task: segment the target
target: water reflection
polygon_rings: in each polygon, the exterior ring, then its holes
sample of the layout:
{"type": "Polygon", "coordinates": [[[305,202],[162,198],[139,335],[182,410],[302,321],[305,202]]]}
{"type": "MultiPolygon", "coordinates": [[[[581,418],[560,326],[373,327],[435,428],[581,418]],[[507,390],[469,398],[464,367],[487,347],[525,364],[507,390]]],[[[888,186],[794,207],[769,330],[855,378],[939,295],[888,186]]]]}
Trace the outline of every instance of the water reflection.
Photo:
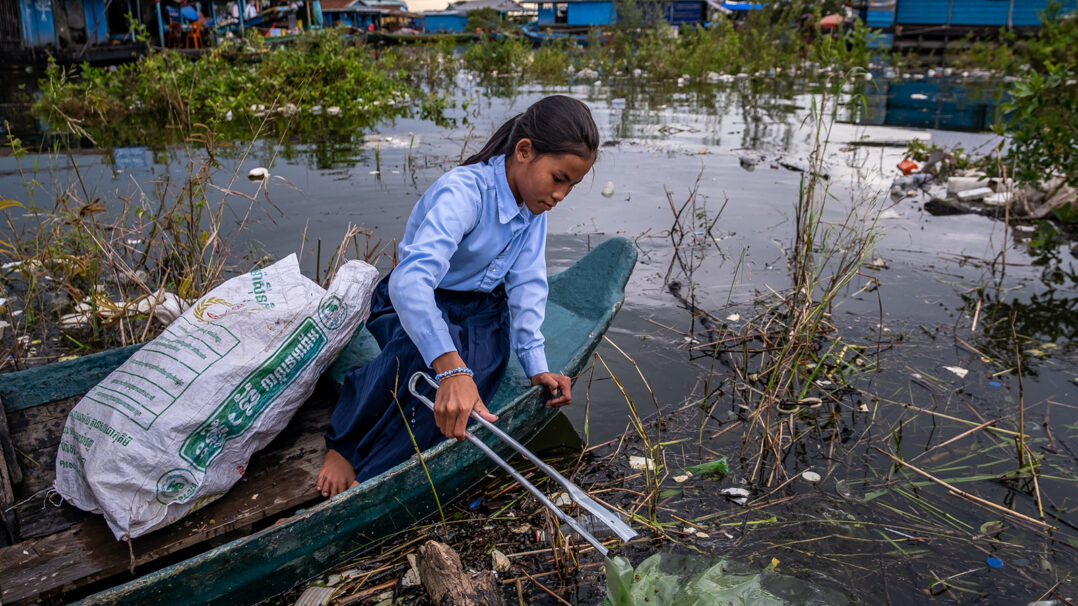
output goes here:
{"type": "Polygon", "coordinates": [[[1005,88],[1001,82],[971,82],[949,78],[932,78],[924,80],[904,81],[871,81],[860,86],[860,93],[864,95],[866,109],[859,123],[865,124],[980,132],[991,130],[1002,118],[1001,103],[1005,101],[1005,88]]]}

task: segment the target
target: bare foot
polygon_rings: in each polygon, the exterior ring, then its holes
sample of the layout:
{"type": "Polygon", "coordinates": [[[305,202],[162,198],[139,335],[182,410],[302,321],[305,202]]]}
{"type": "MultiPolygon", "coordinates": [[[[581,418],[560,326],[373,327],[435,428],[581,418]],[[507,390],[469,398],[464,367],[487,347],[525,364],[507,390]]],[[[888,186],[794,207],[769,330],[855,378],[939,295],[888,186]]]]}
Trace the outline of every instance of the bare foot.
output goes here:
{"type": "Polygon", "coordinates": [[[355,472],[350,462],[334,449],[328,449],[322,468],[318,475],[316,486],[324,497],[332,497],[358,484],[355,480],[355,472]]]}

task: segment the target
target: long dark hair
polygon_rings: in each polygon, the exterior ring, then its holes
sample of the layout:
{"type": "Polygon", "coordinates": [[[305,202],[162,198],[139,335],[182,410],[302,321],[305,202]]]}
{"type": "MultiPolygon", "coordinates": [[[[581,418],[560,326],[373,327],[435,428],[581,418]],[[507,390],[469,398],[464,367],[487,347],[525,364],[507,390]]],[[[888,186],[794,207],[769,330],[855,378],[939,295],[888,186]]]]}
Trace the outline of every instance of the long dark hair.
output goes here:
{"type": "Polygon", "coordinates": [[[593,158],[599,146],[599,133],[588,107],[580,101],[563,95],[553,95],[544,98],[531,105],[526,111],[509,120],[500,127],[480,151],[465,160],[462,165],[481,163],[501,154],[511,154],[520,140],[525,138],[530,139],[537,155],[560,154],[570,153],[583,158],[593,158]]]}

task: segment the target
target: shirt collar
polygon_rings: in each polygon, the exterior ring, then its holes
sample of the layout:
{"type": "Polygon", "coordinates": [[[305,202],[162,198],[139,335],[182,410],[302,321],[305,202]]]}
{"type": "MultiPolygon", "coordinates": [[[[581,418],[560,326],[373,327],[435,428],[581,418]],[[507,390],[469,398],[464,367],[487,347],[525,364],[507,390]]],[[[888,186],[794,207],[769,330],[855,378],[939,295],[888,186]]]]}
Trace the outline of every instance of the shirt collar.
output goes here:
{"type": "Polygon", "coordinates": [[[494,172],[500,222],[506,224],[519,215],[527,220],[530,213],[523,213],[517,203],[514,195],[508,183],[505,167],[505,155],[499,155],[488,160],[494,172]]]}

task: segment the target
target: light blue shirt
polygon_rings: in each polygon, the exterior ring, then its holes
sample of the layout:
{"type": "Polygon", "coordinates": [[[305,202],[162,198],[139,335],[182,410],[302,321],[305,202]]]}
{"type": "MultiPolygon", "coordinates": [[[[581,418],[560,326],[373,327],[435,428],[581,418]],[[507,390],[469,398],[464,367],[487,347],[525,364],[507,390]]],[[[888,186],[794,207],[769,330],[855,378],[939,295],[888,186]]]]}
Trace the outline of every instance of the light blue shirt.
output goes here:
{"type": "Polygon", "coordinates": [[[390,277],[389,294],[403,326],[428,365],[438,356],[456,349],[434,297],[434,288],[458,291],[488,292],[504,282],[510,311],[512,346],[527,376],[549,371],[540,326],[544,318],[548,292],[545,257],[546,214],[534,215],[524,206],[518,206],[507,181],[504,156],[499,155],[486,162],[454,168],[436,181],[423,195],[411,213],[399,249],[399,263],[390,277]]]}

